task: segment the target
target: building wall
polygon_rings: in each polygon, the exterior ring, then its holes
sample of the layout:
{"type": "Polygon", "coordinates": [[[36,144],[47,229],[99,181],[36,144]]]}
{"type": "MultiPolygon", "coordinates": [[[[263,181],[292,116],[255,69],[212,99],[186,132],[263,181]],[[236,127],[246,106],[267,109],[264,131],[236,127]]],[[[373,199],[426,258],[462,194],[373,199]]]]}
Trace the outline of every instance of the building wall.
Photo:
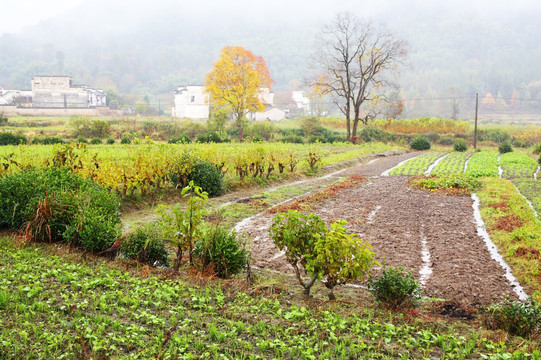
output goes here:
{"type": "Polygon", "coordinates": [[[204,119],[209,119],[209,107],[208,94],[203,93],[203,86],[184,86],[178,88],[175,92],[175,97],[173,110],[172,112],[173,116],[181,118],[204,119]]]}

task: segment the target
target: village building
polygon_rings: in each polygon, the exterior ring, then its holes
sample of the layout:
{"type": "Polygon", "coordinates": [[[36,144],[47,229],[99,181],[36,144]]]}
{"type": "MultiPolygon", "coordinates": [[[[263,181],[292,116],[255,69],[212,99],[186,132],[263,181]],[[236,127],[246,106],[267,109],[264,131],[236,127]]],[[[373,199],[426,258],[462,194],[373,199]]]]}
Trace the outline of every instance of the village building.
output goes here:
{"type": "Polygon", "coordinates": [[[174,105],[172,109],[172,116],[180,118],[203,119],[209,119],[209,99],[208,94],[204,93],[203,86],[191,85],[187,86],[179,86],[175,92],[174,105]]]}
{"type": "Polygon", "coordinates": [[[31,80],[32,88],[32,107],[37,108],[77,108],[106,107],[106,93],[100,90],[93,89],[86,86],[78,85],[74,85],[72,79],[68,76],[36,76],[31,80]]]}

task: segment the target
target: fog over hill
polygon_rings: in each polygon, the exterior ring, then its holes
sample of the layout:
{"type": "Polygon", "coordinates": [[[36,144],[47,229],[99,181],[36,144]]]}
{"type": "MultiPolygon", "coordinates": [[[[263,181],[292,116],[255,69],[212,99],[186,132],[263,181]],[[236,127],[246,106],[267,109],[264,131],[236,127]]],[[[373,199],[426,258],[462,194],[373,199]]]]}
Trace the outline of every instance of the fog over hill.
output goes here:
{"type": "Polygon", "coordinates": [[[276,1],[272,2],[236,1],[219,2],[206,0],[193,2],[165,0],[150,2],[139,1],[123,2],[95,0],[65,11],[20,32],[0,36],[0,85],[6,88],[19,89],[29,88],[31,77],[40,74],[64,74],[72,76],[76,82],[126,94],[131,93],[151,97],[171,93],[178,85],[202,83],[213,62],[218,58],[220,48],[226,45],[241,45],[264,57],[274,80],[274,90],[294,89],[301,85],[306,76],[316,37],[323,24],[330,21],[340,11],[350,11],[362,18],[372,18],[409,43],[408,65],[402,67],[400,82],[402,99],[435,98],[451,93],[471,97],[478,91],[483,98],[489,91],[494,97],[511,98],[516,91],[522,99],[541,100],[541,24],[538,20],[541,8],[535,1],[518,1],[505,5],[487,1],[456,1],[451,4],[421,1],[384,1],[363,4],[357,1],[276,1]]]}

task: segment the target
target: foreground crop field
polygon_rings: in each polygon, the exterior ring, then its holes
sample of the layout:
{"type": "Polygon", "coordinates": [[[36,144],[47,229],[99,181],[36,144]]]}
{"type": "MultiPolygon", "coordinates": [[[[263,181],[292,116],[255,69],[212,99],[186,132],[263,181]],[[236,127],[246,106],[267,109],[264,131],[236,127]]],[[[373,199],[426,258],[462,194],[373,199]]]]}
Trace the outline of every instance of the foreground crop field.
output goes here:
{"type": "Polygon", "coordinates": [[[0,244],[0,359],[58,358],[69,359],[103,358],[130,359],[214,359],[218,358],[231,359],[286,358],[290,359],[413,358],[463,358],[488,356],[492,359],[513,359],[536,358],[540,353],[534,349],[511,341],[501,342],[490,340],[475,332],[442,327],[436,322],[369,311],[354,305],[324,304],[311,308],[289,303],[295,299],[285,293],[266,297],[235,290],[236,282],[198,287],[166,276],[162,271],[145,278],[118,268],[101,260],[83,261],[78,255],[54,254],[41,247],[20,248],[7,238],[1,238],[0,244]]]}

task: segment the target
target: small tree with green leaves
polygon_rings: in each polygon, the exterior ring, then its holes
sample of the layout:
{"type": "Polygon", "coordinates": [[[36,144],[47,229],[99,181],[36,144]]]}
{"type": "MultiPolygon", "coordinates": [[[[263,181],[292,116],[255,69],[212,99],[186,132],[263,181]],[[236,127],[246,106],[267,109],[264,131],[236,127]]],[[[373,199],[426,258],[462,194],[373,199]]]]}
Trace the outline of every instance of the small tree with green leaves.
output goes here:
{"type": "Polygon", "coordinates": [[[317,264],[313,263],[316,257],[315,251],[315,244],[320,238],[324,238],[327,232],[325,224],[320,217],[312,213],[308,215],[304,215],[295,210],[289,210],[288,213],[278,213],[273,220],[273,224],[270,230],[270,237],[279,248],[285,252],[286,259],[293,267],[299,284],[304,288],[304,294],[308,297],[311,288],[320,275],[320,269],[317,264]],[[310,279],[306,280],[302,280],[300,265],[310,274],[310,279]]]}
{"type": "Polygon", "coordinates": [[[160,215],[163,228],[163,234],[169,241],[177,246],[177,252],[174,264],[174,270],[178,271],[184,253],[188,251],[190,264],[194,264],[192,256],[193,252],[194,244],[202,235],[201,223],[206,213],[204,207],[208,200],[208,194],[199,187],[194,185],[192,180],[188,185],[183,189],[181,193],[183,197],[187,198],[187,208],[183,209],[179,203],[171,207],[160,205],[156,211],[160,215]]]}
{"type": "Polygon", "coordinates": [[[374,258],[374,254],[369,243],[357,237],[357,234],[347,234],[345,226],[348,222],[344,220],[339,220],[331,224],[326,236],[322,236],[317,239],[314,245],[314,251],[316,255],[308,264],[307,271],[312,272],[316,271],[321,273],[323,283],[330,291],[328,296],[330,300],[334,300],[335,296],[333,290],[338,285],[343,285],[354,280],[363,280],[365,275],[369,274],[371,267],[377,263],[374,258]]]}

